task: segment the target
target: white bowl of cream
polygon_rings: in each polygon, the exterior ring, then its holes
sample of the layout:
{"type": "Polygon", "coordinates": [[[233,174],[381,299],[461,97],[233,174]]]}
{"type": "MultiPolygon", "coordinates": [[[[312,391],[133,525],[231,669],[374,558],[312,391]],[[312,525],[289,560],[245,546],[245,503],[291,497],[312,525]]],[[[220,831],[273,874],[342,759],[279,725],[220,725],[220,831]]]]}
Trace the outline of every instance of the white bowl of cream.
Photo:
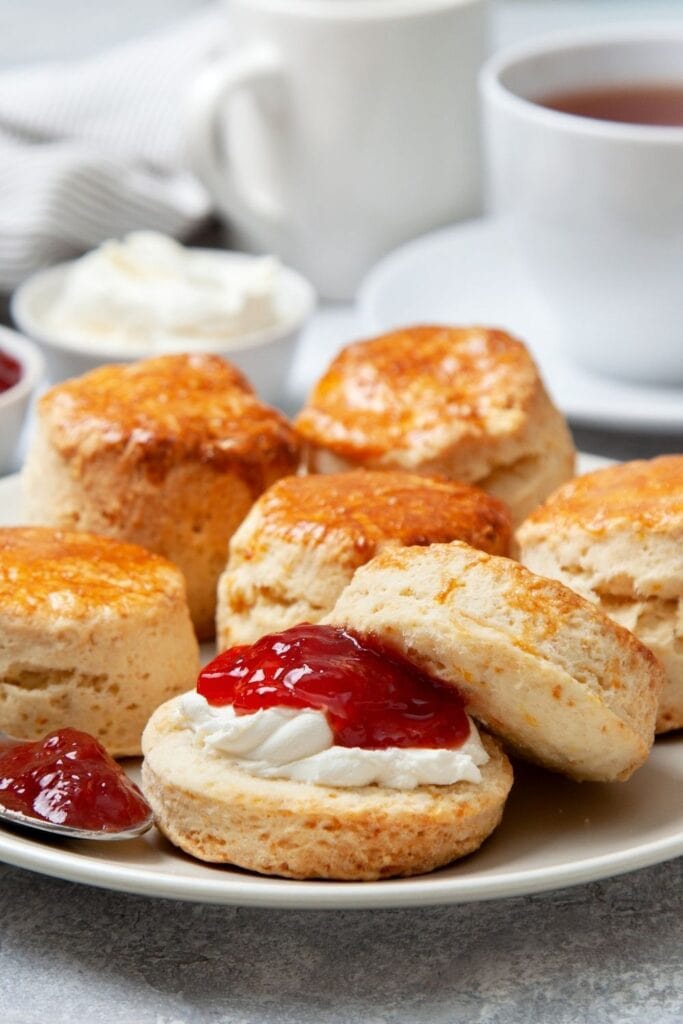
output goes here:
{"type": "Polygon", "coordinates": [[[43,345],[52,382],[78,375],[105,362],[126,362],[170,352],[208,351],[222,354],[245,373],[260,395],[271,402],[280,398],[300,331],[313,309],[315,298],[311,285],[302,277],[273,258],[213,249],[186,248],[166,236],[141,230],[120,241],[111,240],[77,260],[59,264],[33,275],[14,292],[10,308],[17,327],[43,345]]]}

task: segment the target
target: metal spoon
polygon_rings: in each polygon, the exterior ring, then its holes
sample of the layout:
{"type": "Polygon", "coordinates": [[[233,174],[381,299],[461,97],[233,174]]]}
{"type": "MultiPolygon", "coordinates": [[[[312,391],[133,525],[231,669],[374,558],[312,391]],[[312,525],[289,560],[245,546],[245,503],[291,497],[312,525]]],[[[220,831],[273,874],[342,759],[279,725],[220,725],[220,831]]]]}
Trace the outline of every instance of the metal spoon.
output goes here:
{"type": "MultiPolygon", "coordinates": [[[[142,835],[150,829],[154,822],[153,812],[150,807],[147,817],[141,822],[132,827],[113,831],[91,830],[52,822],[27,815],[22,812],[2,806],[0,793],[0,822],[4,821],[60,836],[79,839],[105,841],[118,841],[136,838],[142,835]]],[[[0,731],[0,752],[9,748],[22,745],[29,741],[19,740],[0,731]]]]}

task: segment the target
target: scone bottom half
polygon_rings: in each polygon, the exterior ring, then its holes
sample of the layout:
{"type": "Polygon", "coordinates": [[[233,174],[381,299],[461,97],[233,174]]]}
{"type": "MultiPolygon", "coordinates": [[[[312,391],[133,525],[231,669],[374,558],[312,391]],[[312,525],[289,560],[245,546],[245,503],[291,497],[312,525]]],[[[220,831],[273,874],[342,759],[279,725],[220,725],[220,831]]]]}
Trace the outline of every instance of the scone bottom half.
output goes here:
{"type": "Polygon", "coordinates": [[[208,862],[233,864],[260,873],[300,879],[372,880],[430,872],[476,850],[499,823],[512,781],[512,768],[498,741],[487,735],[472,736],[462,702],[449,688],[427,679],[402,660],[331,627],[302,625],[221,655],[200,674],[197,694],[173,699],[154,713],[143,734],[143,788],[162,832],[185,852],[208,862]],[[285,778],[289,764],[261,772],[263,750],[274,738],[259,746],[250,767],[245,750],[255,702],[262,714],[282,714],[281,702],[291,709],[285,728],[322,708],[330,728],[332,747],[294,761],[294,773],[285,778]],[[478,747],[477,769],[424,784],[417,778],[391,777],[403,754],[441,758],[451,745],[453,757],[463,757],[470,741],[478,747]],[[245,723],[237,759],[224,740],[214,746],[187,724],[187,698],[206,700],[216,714],[227,700],[230,720],[245,723]],[[381,763],[379,776],[337,778],[345,754],[357,765],[359,752],[368,756],[360,770],[374,772],[381,763]],[[290,667],[302,655],[308,673],[290,667]],[[420,742],[431,732],[433,743],[420,742]],[[323,773],[313,782],[310,771],[323,773]],[[420,721],[410,712],[418,707],[420,721]]]}

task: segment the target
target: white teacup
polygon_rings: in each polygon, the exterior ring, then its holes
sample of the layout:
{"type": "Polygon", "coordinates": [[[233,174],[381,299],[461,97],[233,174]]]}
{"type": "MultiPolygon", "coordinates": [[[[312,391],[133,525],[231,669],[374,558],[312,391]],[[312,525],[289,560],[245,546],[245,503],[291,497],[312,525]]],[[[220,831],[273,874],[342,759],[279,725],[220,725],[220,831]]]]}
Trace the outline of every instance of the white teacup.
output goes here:
{"type": "Polygon", "coordinates": [[[557,316],[565,351],[589,369],[616,377],[664,384],[683,382],[683,127],[661,127],[593,119],[546,108],[540,102],[553,95],[620,85],[683,84],[683,28],[670,25],[621,27],[573,34],[509,50],[489,60],[482,73],[491,211],[508,220],[521,256],[557,316]]]}
{"type": "Polygon", "coordinates": [[[237,245],[248,249],[273,251],[305,274],[326,298],[350,298],[368,268],[387,250],[425,230],[478,212],[481,200],[476,77],[485,52],[486,0],[232,0],[230,11],[235,50],[202,72],[191,94],[188,113],[190,162],[235,231],[237,245]]]}

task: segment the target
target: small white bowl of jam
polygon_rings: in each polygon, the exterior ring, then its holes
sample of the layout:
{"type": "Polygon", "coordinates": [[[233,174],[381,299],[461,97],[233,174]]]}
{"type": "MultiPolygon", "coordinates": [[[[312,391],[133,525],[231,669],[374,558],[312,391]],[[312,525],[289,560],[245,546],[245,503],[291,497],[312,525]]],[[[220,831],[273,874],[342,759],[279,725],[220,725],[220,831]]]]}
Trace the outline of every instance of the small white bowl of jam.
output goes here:
{"type": "Polygon", "coordinates": [[[19,441],[32,393],[40,382],[44,373],[44,360],[37,346],[16,332],[0,326],[0,475],[9,472],[16,467],[15,462],[19,441]]]}
{"type": "Polygon", "coordinates": [[[157,232],[134,232],[121,240],[109,240],[79,259],[38,271],[15,291],[11,304],[12,317],[20,330],[40,344],[47,359],[48,376],[52,382],[79,375],[103,363],[127,362],[165,353],[198,351],[219,353],[243,371],[262,398],[273,403],[280,399],[299,335],[315,304],[315,293],[307,280],[275,259],[222,250],[187,248],[157,232]]]}

